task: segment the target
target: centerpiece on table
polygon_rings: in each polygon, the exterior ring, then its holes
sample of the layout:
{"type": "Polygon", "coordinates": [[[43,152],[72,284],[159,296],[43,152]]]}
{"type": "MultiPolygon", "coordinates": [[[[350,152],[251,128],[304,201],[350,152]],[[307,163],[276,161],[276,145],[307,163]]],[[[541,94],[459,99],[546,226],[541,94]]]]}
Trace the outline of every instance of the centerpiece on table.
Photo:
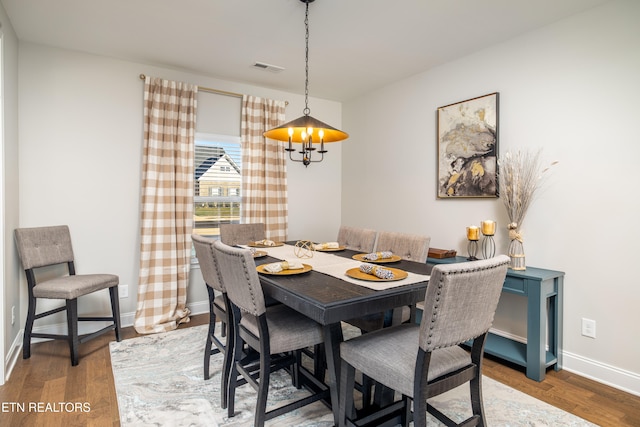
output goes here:
{"type": "Polygon", "coordinates": [[[526,270],[526,265],[521,227],[529,207],[542,183],[545,172],[558,162],[553,162],[550,166],[543,169],[540,160],[540,149],[534,152],[518,150],[514,152],[508,152],[498,159],[499,172],[498,172],[500,196],[505,206],[509,220],[508,228],[510,241],[508,253],[511,259],[511,269],[516,270],[526,270]]]}

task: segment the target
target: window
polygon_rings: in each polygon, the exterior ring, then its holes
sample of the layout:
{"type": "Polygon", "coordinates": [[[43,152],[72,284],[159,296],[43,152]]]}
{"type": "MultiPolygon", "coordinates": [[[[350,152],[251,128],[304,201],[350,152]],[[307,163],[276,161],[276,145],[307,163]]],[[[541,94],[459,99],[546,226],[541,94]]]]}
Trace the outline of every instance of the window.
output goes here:
{"type": "Polygon", "coordinates": [[[240,137],[232,136],[196,133],[195,144],[194,168],[195,172],[194,191],[194,223],[193,232],[197,234],[215,237],[219,237],[219,225],[226,223],[240,223],[241,197],[241,150],[240,137]]]}

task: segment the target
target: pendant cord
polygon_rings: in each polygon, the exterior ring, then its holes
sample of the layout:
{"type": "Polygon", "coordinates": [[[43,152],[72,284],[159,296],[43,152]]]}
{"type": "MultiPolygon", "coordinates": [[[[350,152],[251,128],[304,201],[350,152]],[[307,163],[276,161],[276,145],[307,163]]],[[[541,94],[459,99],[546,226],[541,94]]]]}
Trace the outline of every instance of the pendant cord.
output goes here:
{"type": "Polygon", "coordinates": [[[305,103],[305,108],[303,111],[304,115],[310,115],[310,110],[308,106],[308,96],[309,74],[309,18],[308,20],[309,12],[309,2],[306,2],[305,25],[306,34],[305,41],[305,103]]]}

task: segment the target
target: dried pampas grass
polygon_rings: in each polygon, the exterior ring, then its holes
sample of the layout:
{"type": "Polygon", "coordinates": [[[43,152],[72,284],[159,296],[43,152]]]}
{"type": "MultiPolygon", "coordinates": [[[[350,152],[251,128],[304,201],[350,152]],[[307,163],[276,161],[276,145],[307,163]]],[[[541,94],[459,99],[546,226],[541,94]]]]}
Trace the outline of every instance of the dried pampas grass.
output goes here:
{"type": "Polygon", "coordinates": [[[522,224],[531,203],[532,203],[546,173],[558,161],[551,163],[550,167],[542,168],[540,157],[541,151],[518,150],[514,152],[507,152],[498,159],[499,170],[498,174],[500,190],[500,196],[506,208],[510,223],[508,227],[510,231],[510,238],[516,238],[521,241],[518,231],[522,224]],[[512,232],[517,235],[512,237],[512,232]]]}

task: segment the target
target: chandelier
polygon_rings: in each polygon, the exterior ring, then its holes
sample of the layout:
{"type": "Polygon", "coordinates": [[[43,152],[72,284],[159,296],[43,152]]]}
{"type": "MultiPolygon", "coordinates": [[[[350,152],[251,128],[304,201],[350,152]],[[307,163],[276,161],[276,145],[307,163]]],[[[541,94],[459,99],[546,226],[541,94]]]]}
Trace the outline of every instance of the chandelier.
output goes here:
{"type": "Polygon", "coordinates": [[[303,111],[303,116],[277,127],[267,131],[263,134],[265,137],[279,141],[288,142],[288,146],[284,149],[289,152],[289,157],[292,161],[301,162],[306,166],[313,162],[321,162],[326,152],[324,144],[334,142],[341,141],[348,138],[348,134],[329,125],[311,116],[308,104],[309,69],[309,4],[315,0],[299,0],[306,5],[305,22],[305,107],[303,111]],[[300,158],[294,158],[292,153],[297,150],[293,147],[292,143],[297,143],[301,144],[301,150],[297,152],[302,155],[300,158]],[[312,153],[317,150],[320,155],[320,158],[312,158],[312,153]],[[319,143],[319,150],[316,149],[319,143]]]}

